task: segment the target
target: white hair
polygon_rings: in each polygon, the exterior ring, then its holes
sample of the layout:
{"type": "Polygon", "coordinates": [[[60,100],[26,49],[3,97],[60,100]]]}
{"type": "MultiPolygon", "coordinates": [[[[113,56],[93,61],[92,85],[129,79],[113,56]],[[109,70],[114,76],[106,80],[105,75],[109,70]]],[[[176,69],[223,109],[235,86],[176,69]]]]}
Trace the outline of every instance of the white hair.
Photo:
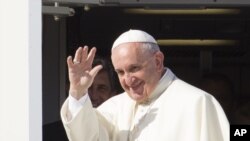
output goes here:
{"type": "Polygon", "coordinates": [[[143,43],[142,41],[141,46],[142,51],[145,51],[153,54],[154,53],[158,51],[160,51],[160,49],[158,45],[159,44],[144,42],[143,43]]]}

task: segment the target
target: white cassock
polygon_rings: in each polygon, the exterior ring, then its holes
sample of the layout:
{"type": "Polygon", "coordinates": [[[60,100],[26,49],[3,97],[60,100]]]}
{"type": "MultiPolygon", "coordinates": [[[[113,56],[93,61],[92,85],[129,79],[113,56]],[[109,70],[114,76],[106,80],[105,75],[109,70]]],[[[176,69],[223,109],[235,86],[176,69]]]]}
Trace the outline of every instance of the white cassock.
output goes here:
{"type": "Polygon", "coordinates": [[[88,98],[78,111],[77,115],[74,116],[70,115],[71,113],[68,109],[68,98],[65,102],[61,110],[61,115],[67,135],[70,141],[229,141],[229,123],[222,108],[215,98],[209,94],[179,79],[172,73],[170,69],[167,70],[154,91],[148,101],[142,104],[138,104],[134,101],[125,93],[116,96],[111,98],[102,104],[98,109],[94,109],[89,98],[88,98]]]}

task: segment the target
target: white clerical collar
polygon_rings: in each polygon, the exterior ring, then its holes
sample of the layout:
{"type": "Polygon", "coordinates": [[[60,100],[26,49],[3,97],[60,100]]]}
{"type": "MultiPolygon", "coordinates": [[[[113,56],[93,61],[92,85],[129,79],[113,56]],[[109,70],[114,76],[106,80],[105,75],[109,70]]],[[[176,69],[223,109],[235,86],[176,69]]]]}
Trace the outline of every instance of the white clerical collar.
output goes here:
{"type": "Polygon", "coordinates": [[[155,89],[150,96],[146,102],[142,103],[143,104],[148,104],[152,102],[158,98],[169,86],[172,83],[176,76],[173,73],[169,68],[165,68],[166,72],[165,73],[159,81],[158,84],[155,89]]]}

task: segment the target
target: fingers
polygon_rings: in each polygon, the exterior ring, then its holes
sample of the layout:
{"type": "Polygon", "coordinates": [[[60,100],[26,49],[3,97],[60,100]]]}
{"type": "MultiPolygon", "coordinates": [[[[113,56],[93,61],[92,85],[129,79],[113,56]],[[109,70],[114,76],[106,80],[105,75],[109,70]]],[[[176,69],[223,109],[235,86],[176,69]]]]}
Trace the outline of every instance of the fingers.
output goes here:
{"type": "Polygon", "coordinates": [[[81,62],[85,62],[87,58],[88,54],[88,46],[84,46],[82,53],[81,62]]]}
{"type": "Polygon", "coordinates": [[[87,57],[87,60],[86,65],[88,65],[91,69],[93,61],[95,56],[96,50],[96,49],[94,46],[90,51],[87,57]]]}
{"type": "MultiPolygon", "coordinates": [[[[84,66],[84,68],[88,68],[88,69],[92,68],[92,64],[95,56],[96,50],[96,49],[94,46],[89,52],[88,54],[88,52],[89,48],[88,50],[88,46],[87,46],[82,47],[84,48],[80,47],[76,50],[75,56],[73,62],[71,61],[73,63],[71,64],[70,62],[69,64],[70,60],[69,58],[69,60],[68,65],[71,66],[72,66],[72,64],[78,64],[80,63],[81,66],[84,66]]],[[[71,59],[72,60],[72,57],[71,59]]]]}
{"type": "Polygon", "coordinates": [[[81,61],[82,53],[82,49],[83,51],[82,47],[79,47],[76,52],[75,54],[74,61],[72,62],[76,63],[80,63],[81,61]]]}
{"type": "Polygon", "coordinates": [[[67,59],[67,63],[69,68],[71,68],[73,65],[72,56],[68,56],[67,59]]]}
{"type": "Polygon", "coordinates": [[[94,79],[97,74],[103,67],[102,65],[98,65],[94,67],[89,73],[94,79]]]}

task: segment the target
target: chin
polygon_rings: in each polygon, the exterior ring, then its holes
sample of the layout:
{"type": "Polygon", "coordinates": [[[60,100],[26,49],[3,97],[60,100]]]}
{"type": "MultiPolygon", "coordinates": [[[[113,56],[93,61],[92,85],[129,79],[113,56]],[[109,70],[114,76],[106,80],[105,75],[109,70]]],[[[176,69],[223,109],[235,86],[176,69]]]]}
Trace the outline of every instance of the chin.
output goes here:
{"type": "Polygon", "coordinates": [[[140,103],[144,102],[147,98],[143,95],[142,95],[135,94],[131,95],[131,98],[137,102],[140,103]]]}

